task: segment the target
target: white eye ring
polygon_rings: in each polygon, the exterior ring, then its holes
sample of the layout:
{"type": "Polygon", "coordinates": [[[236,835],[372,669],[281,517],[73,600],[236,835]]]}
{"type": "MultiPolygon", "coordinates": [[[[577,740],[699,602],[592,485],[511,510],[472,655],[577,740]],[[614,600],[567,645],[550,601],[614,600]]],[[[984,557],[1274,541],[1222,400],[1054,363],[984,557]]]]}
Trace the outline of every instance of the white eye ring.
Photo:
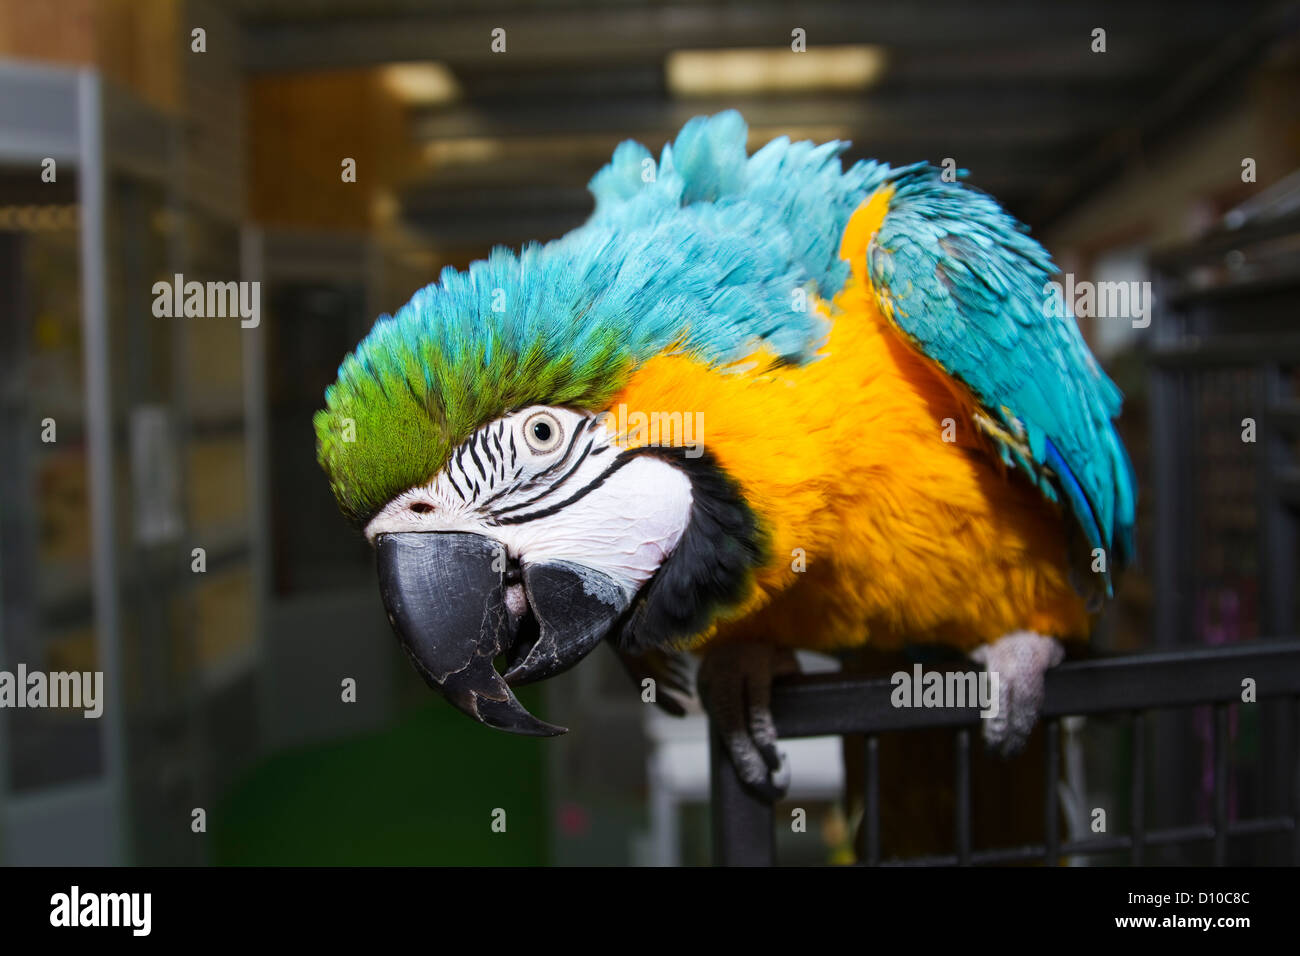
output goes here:
{"type": "Polygon", "coordinates": [[[563,428],[558,418],[549,412],[539,411],[529,416],[525,421],[522,428],[524,441],[534,454],[546,454],[558,448],[563,439],[563,428]]]}

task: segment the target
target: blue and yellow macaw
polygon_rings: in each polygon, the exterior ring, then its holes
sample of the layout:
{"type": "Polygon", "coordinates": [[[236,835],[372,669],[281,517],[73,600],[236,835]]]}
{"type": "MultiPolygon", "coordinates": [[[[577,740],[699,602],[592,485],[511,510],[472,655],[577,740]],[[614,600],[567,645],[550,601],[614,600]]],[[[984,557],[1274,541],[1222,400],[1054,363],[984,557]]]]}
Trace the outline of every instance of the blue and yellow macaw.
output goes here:
{"type": "Polygon", "coordinates": [[[743,118],[730,112],[690,121],[657,161],[640,143],[624,142],[590,184],[597,207],[587,223],[562,238],[446,271],[393,316],[383,317],[343,364],[315,420],[319,457],[341,508],[376,548],[381,591],[394,629],[421,675],[465,713],[490,726],[532,735],[563,732],[526,712],[510,688],[566,670],[608,637],[634,673],[660,680],[660,702],[674,709],[689,692],[678,655],[701,652],[701,680],[736,767],[750,785],[773,794],[787,783],[766,703],[771,674],[790,650],[937,642],[956,646],[999,674],[1003,707],[983,732],[999,749],[1016,750],[1038,718],[1045,669],[1062,659],[1062,641],[1087,638],[1091,612],[1131,556],[1136,487],[1114,426],[1122,396],[1097,365],[1062,303],[1050,301],[1051,258],[994,200],[927,165],[840,164],[847,144],[774,141],[748,156],[743,118]]]}

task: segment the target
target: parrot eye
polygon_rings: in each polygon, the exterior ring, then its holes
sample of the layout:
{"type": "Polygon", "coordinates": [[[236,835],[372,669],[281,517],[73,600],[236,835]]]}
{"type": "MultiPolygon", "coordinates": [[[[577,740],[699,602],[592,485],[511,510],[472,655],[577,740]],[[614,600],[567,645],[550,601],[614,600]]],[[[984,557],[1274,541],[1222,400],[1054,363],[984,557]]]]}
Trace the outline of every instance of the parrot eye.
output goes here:
{"type": "Polygon", "coordinates": [[[523,436],[529,448],[536,454],[544,454],[555,450],[560,444],[563,437],[563,429],[558,419],[550,413],[542,411],[532,414],[525,422],[523,428],[523,436]]]}

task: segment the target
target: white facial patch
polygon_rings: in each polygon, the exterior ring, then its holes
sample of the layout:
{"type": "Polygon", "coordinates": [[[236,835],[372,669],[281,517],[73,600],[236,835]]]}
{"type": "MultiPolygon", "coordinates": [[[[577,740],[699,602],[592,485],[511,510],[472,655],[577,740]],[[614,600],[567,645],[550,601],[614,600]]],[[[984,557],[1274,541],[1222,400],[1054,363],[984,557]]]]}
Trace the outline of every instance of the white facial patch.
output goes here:
{"type": "Polygon", "coordinates": [[[427,484],[398,495],[364,529],[368,541],[383,533],[457,531],[480,534],[501,542],[507,554],[525,564],[562,560],[601,572],[622,586],[630,599],[675,549],[689,521],[692,502],[691,480],[677,467],[656,455],[620,453],[597,417],[562,408],[532,406],[484,426],[453,453],[447,466],[427,484]]]}

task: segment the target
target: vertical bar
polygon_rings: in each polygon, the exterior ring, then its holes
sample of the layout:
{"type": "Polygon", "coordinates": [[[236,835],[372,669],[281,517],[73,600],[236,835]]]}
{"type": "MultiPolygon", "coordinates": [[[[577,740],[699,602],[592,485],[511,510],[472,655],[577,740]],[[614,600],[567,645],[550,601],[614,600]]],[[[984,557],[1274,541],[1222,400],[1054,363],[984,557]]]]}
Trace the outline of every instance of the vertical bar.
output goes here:
{"type": "Polygon", "coordinates": [[[711,800],[711,820],[714,864],[722,866],[773,866],[775,862],[773,807],[745,788],[738,776],[716,729],[710,725],[711,800]]]}
{"type": "Polygon", "coordinates": [[[956,791],[955,795],[957,850],[958,865],[971,865],[971,802],[970,732],[968,728],[961,728],[956,735],[956,791]]]}
{"type": "MultiPolygon", "coordinates": [[[[1185,444],[1185,432],[1169,424],[1181,422],[1180,379],[1168,366],[1157,364],[1152,367],[1150,383],[1150,429],[1153,509],[1155,518],[1154,551],[1152,563],[1155,599],[1155,647],[1164,648],[1176,646],[1182,622],[1178,587],[1183,564],[1181,558],[1186,526],[1181,523],[1185,488],[1180,479],[1180,454],[1185,444]]],[[[1151,329],[1159,340],[1173,335],[1170,324],[1156,322],[1161,330],[1151,329]]]]}
{"type": "MultiPolygon", "coordinates": [[[[1192,439],[1185,423],[1189,413],[1185,378],[1173,366],[1159,362],[1159,353],[1182,336],[1186,320],[1172,307],[1173,277],[1157,271],[1154,300],[1161,311],[1148,330],[1154,339],[1149,385],[1150,487],[1149,499],[1154,519],[1151,562],[1155,648],[1176,649],[1182,634],[1188,633],[1181,597],[1191,585],[1186,576],[1184,551],[1190,544],[1189,522],[1198,520],[1187,502],[1188,490],[1183,480],[1185,447],[1192,439]]],[[[1151,762],[1152,766],[1151,801],[1167,819],[1183,819],[1195,813],[1194,796],[1183,783],[1195,776],[1194,761],[1188,756],[1180,714],[1160,710],[1149,715],[1152,732],[1151,762]]],[[[1171,852],[1180,859],[1185,849],[1175,846],[1171,852]]]]}
{"type": "MultiPolygon", "coordinates": [[[[0,325],[0,375],[23,381],[20,364],[30,352],[23,320],[26,294],[21,267],[21,237],[16,233],[0,232],[0,315],[16,317],[0,325]]],[[[0,670],[11,670],[21,651],[15,634],[5,634],[8,627],[18,628],[17,622],[36,595],[26,575],[4,567],[5,550],[16,556],[24,553],[23,538],[32,531],[31,524],[15,523],[14,531],[0,523],[0,670]]],[[[0,472],[0,493],[17,502],[29,501],[31,485],[25,476],[33,472],[25,464],[24,435],[18,422],[28,420],[19,414],[9,415],[23,406],[9,404],[7,397],[0,394],[0,459],[8,463],[0,472]]],[[[8,776],[9,765],[7,708],[0,708],[0,867],[5,864],[6,795],[9,791],[8,776]]]]}
{"type": "Polygon", "coordinates": [[[1059,823],[1058,786],[1060,755],[1060,724],[1059,717],[1045,720],[1044,727],[1045,738],[1044,807],[1045,818],[1044,861],[1046,865],[1055,866],[1059,865],[1060,848],[1059,843],[1059,823]]]}
{"type": "MultiPolygon", "coordinates": [[[[1257,402],[1268,413],[1257,417],[1258,431],[1255,449],[1257,476],[1257,515],[1260,593],[1258,599],[1260,633],[1268,635],[1296,634],[1294,583],[1299,578],[1297,536],[1300,532],[1300,513],[1289,506],[1282,493],[1280,480],[1288,468],[1291,456],[1289,439],[1300,438],[1279,415],[1291,393],[1285,364],[1278,361],[1261,361],[1257,368],[1257,402]]],[[[1294,747],[1300,747],[1300,741],[1290,741],[1286,723],[1287,703],[1279,701],[1276,708],[1277,733],[1270,742],[1266,759],[1278,767],[1291,767],[1294,747]]],[[[1278,775],[1275,787],[1279,805],[1288,805],[1291,780],[1283,773],[1278,775]]],[[[1300,860],[1300,815],[1293,820],[1296,860],[1300,860]]],[[[1284,849],[1279,846],[1278,863],[1286,859],[1284,849]]],[[[1265,720],[1271,711],[1264,707],[1265,720]]]]}
{"type": "Polygon", "coordinates": [[[240,236],[240,270],[243,281],[258,282],[263,308],[258,326],[241,330],[247,492],[254,631],[254,652],[259,676],[257,680],[258,727],[264,738],[273,708],[271,681],[260,676],[266,673],[268,607],[271,600],[270,490],[269,409],[266,382],[266,337],[268,288],[265,274],[264,234],[259,226],[244,226],[240,236]]]}
{"type": "Polygon", "coordinates": [[[1292,698],[1293,717],[1291,742],[1292,750],[1291,758],[1292,764],[1292,804],[1293,864],[1300,866],[1300,695],[1292,698]]]}
{"type": "Polygon", "coordinates": [[[1277,413],[1290,394],[1284,367],[1280,362],[1264,362],[1258,369],[1259,384],[1258,403],[1270,413],[1259,418],[1259,431],[1255,445],[1257,465],[1257,506],[1259,510],[1259,566],[1261,570],[1260,625],[1262,632],[1269,635],[1292,634],[1296,629],[1293,598],[1295,582],[1300,575],[1300,568],[1296,567],[1298,517],[1279,492],[1278,480],[1289,465],[1290,456],[1285,426],[1279,423],[1277,413]]]}
{"type": "Polygon", "coordinates": [[[866,864],[872,866],[878,865],[880,861],[879,804],[879,768],[878,764],[879,746],[879,737],[872,733],[866,737],[865,758],[864,814],[863,822],[866,838],[866,864]]]}
{"type": "Polygon", "coordinates": [[[1132,719],[1130,815],[1131,853],[1130,864],[1137,866],[1143,864],[1145,833],[1145,740],[1146,726],[1145,715],[1141,712],[1136,712],[1132,719]]]}
{"type": "Polygon", "coordinates": [[[1229,763],[1229,748],[1228,744],[1229,718],[1228,704],[1216,703],[1214,707],[1214,809],[1214,866],[1222,866],[1226,865],[1227,837],[1227,794],[1229,763]]]}
{"type": "Polygon", "coordinates": [[[127,808],[125,802],[125,740],[121,670],[120,621],[117,563],[116,502],[114,456],[114,421],[111,399],[109,321],[106,264],[107,171],[104,141],[102,84],[94,70],[82,70],[78,76],[78,106],[80,237],[85,418],[90,503],[92,590],[98,664],[104,674],[106,704],[100,725],[113,831],[108,836],[109,853],[115,865],[129,864],[127,808]]]}

